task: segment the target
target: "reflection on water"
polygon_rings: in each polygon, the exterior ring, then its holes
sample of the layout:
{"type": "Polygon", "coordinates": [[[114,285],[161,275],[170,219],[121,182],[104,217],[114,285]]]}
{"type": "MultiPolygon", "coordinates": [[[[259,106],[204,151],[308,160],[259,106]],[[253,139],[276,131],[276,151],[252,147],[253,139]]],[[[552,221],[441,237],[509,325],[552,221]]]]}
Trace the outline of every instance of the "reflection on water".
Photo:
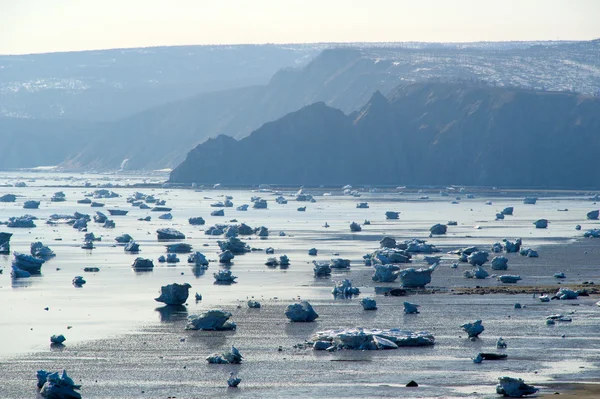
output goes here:
{"type": "Polygon", "coordinates": [[[174,322],[184,320],[186,320],[188,316],[187,308],[183,305],[166,305],[155,309],[159,314],[159,320],[164,323],[167,322],[174,322]]]}
{"type": "Polygon", "coordinates": [[[51,343],[50,346],[51,351],[61,351],[67,347],[64,344],[60,343],[51,343]]]}

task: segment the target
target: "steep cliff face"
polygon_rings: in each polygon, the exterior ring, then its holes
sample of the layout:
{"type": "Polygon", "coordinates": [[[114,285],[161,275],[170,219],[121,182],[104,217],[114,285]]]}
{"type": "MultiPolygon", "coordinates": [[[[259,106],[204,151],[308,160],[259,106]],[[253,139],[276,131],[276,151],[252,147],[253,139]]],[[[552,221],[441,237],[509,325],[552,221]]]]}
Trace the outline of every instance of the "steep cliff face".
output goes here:
{"type": "Polygon", "coordinates": [[[263,126],[248,137],[238,141],[224,137],[199,145],[171,175],[171,182],[239,184],[373,184],[388,185],[411,184],[419,185],[452,184],[528,187],[600,187],[600,179],[593,170],[594,160],[600,149],[600,100],[575,94],[497,88],[480,85],[436,83],[424,83],[400,87],[386,98],[377,91],[362,109],[347,116],[319,102],[263,126]]]}

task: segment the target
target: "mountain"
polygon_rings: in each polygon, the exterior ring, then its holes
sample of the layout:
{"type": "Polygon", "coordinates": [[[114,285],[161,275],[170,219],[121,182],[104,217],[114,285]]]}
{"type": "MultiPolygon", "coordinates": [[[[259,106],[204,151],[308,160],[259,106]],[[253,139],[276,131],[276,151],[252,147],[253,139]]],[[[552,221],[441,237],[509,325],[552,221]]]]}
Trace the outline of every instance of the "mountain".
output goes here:
{"type": "Polygon", "coordinates": [[[244,137],[264,124],[315,102],[322,102],[348,113],[359,110],[375,90],[387,95],[397,86],[425,80],[487,80],[491,84],[499,86],[537,87],[564,90],[579,87],[584,93],[600,89],[600,74],[594,76],[594,65],[600,65],[600,51],[590,51],[598,45],[594,42],[544,43],[502,45],[483,44],[466,46],[423,46],[405,47],[377,45],[349,46],[325,50],[303,68],[285,68],[277,72],[267,85],[202,94],[191,98],[151,109],[117,122],[86,148],[61,165],[71,169],[107,168],[116,170],[127,158],[127,169],[158,169],[178,166],[189,150],[209,138],[223,134],[238,138],[244,137]],[[111,153],[103,153],[96,150],[113,145],[111,153]]]}
{"type": "Polygon", "coordinates": [[[299,45],[176,46],[19,55],[0,55],[0,116],[36,119],[63,119],[95,121],[107,121],[119,119],[158,105],[185,98],[201,93],[266,83],[280,68],[304,65],[326,45],[299,45]]]}
{"type": "Polygon", "coordinates": [[[377,91],[359,111],[347,115],[322,103],[313,104],[267,124],[240,140],[222,136],[207,141],[190,152],[185,161],[171,173],[170,183],[182,183],[241,185],[271,184],[292,185],[446,185],[453,184],[516,187],[599,188],[600,180],[593,166],[600,150],[600,99],[573,93],[545,92],[514,88],[498,88],[483,84],[427,82],[401,86],[386,97],[377,91]]]}

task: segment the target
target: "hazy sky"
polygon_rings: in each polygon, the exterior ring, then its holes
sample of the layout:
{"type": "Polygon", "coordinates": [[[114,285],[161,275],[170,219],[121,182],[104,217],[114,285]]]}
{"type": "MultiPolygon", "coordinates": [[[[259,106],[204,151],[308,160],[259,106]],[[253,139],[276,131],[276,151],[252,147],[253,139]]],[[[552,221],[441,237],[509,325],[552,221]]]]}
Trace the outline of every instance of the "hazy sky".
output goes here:
{"type": "Polygon", "coordinates": [[[263,43],[378,41],[477,41],[583,39],[600,38],[600,0],[169,0],[0,0],[0,54],[29,53],[127,47],[194,44],[263,43]]]}

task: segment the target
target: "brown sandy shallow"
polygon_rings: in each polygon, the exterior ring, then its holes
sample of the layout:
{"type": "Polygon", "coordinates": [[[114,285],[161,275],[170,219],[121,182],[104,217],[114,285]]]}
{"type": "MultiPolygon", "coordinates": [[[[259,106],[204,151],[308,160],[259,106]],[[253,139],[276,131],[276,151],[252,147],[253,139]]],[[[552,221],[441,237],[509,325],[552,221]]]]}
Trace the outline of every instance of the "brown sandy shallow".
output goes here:
{"type": "Polygon", "coordinates": [[[554,390],[560,394],[558,395],[554,393],[543,394],[541,397],[557,397],[563,399],[569,399],[573,398],[582,399],[596,399],[600,398],[600,382],[594,384],[590,383],[574,384],[569,384],[551,385],[549,388],[554,390]]]}

